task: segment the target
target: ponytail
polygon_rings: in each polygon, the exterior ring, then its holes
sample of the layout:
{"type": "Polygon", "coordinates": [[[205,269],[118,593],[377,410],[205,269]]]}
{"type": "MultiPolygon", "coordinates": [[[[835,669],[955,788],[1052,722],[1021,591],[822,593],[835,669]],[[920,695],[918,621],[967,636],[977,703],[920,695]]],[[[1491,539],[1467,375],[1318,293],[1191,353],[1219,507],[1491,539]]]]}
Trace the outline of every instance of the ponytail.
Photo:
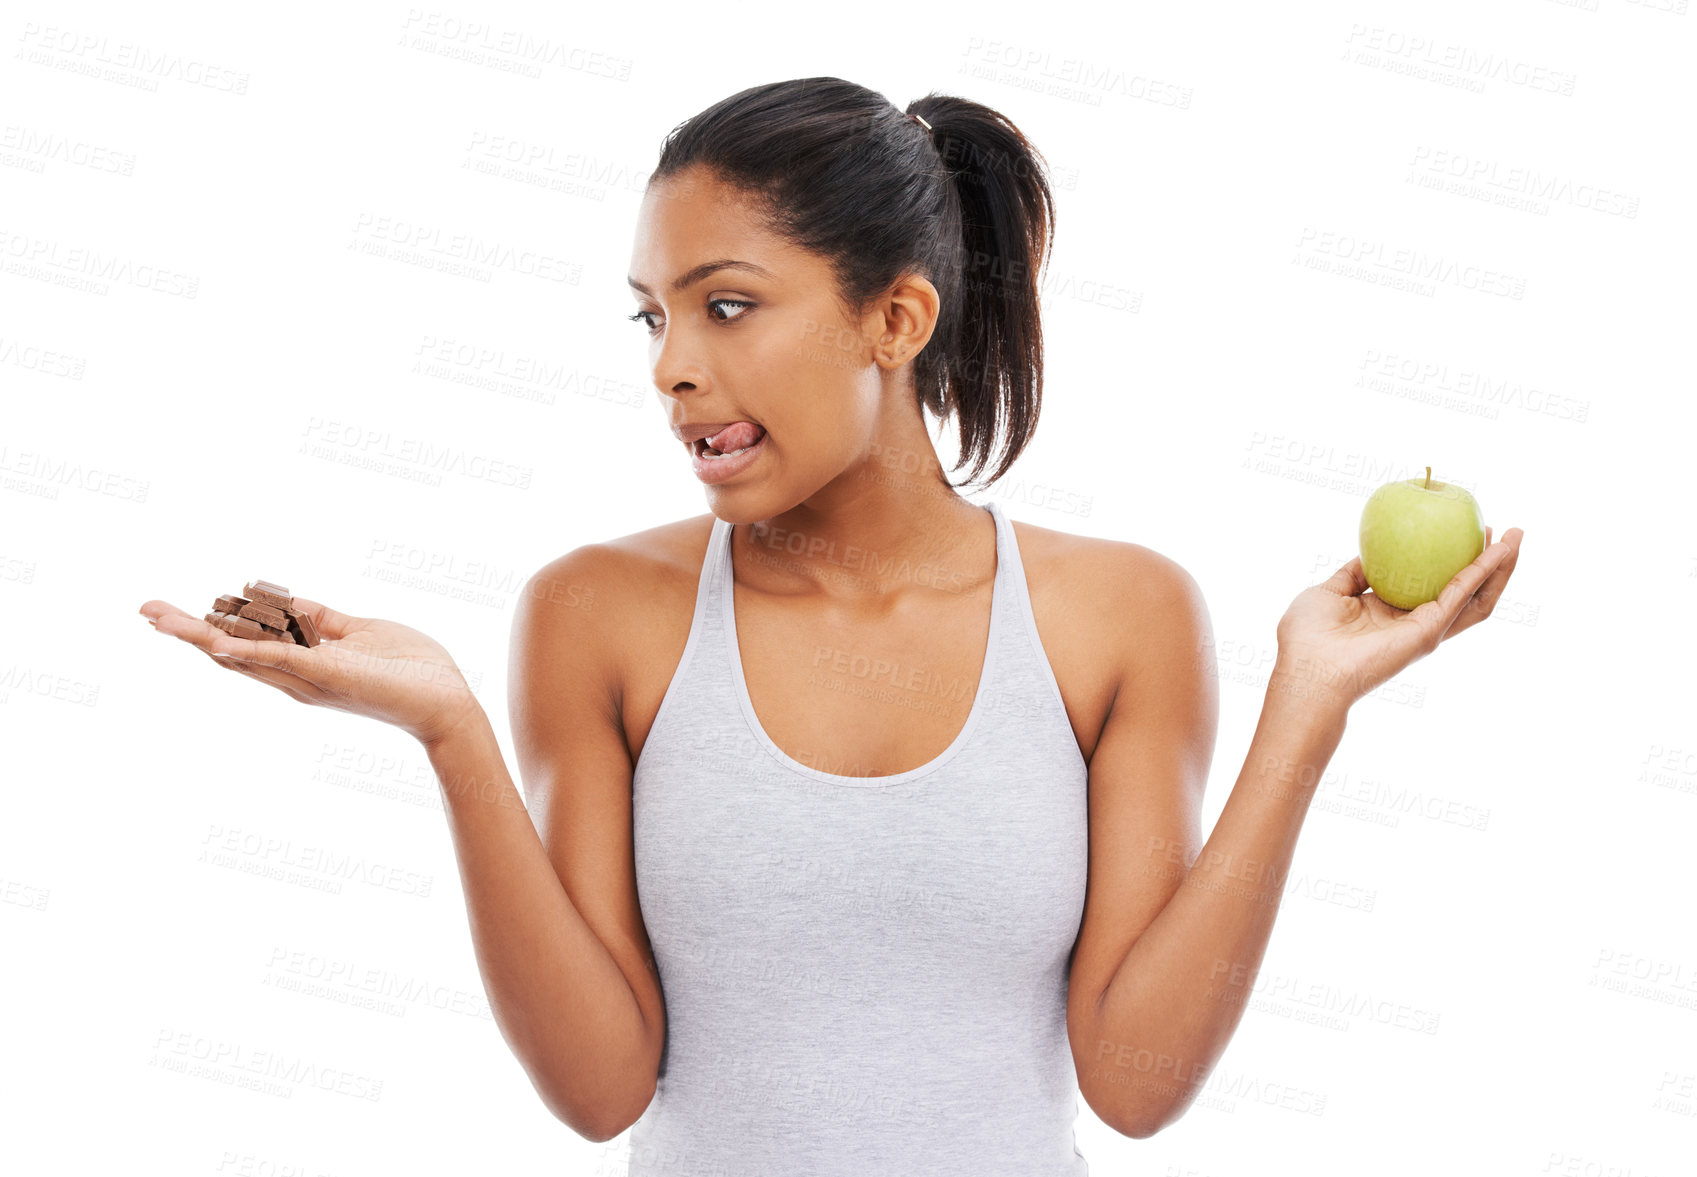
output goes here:
{"type": "Polygon", "coordinates": [[[1041,405],[1042,353],[1038,271],[1052,247],[1054,220],[1052,196],[1039,153],[1010,121],[989,107],[961,98],[931,95],[909,108],[932,126],[932,139],[952,182],[959,208],[960,313],[946,377],[927,389],[947,396],[947,404],[926,402],[940,418],[952,409],[960,432],[962,461],[974,461],[974,479],[990,458],[999,420],[1005,423],[1007,443],[991,483],[1006,472],[1035,431],[1041,405]]]}

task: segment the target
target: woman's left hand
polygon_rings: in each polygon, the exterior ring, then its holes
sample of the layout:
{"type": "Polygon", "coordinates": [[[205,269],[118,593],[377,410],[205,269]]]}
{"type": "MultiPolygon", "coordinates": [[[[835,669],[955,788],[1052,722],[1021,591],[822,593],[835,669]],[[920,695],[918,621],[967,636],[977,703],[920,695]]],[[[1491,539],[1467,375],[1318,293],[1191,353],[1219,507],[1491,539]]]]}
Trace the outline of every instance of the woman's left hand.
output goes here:
{"type": "Polygon", "coordinates": [[[1321,584],[1308,588],[1294,599],[1277,626],[1278,653],[1271,685],[1285,693],[1334,709],[1344,709],[1415,661],[1435,651],[1441,642],[1487,618],[1500,598],[1517,562],[1522,530],[1511,527],[1498,544],[1492,544],[1487,527],[1487,545],[1480,556],[1454,576],[1436,599],[1405,612],[1392,606],[1370,592],[1357,556],[1321,584]]]}

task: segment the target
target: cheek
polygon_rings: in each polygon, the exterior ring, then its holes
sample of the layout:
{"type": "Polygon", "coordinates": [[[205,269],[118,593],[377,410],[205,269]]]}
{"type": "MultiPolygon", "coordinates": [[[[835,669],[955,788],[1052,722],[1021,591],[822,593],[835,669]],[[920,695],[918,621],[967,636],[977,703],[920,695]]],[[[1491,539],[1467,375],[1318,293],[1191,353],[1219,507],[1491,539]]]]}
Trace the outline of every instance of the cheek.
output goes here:
{"type": "Polygon", "coordinates": [[[817,319],[807,315],[787,315],[774,333],[773,346],[761,348],[773,362],[786,368],[800,378],[825,386],[840,386],[856,379],[871,363],[871,351],[867,340],[854,328],[831,319],[817,319]]]}
{"type": "Polygon", "coordinates": [[[770,433],[773,458],[790,465],[837,466],[861,453],[876,427],[882,390],[876,365],[866,363],[866,341],[847,328],[805,319],[789,320],[762,340],[756,355],[750,356],[758,373],[758,405],[752,395],[743,405],[770,433]]]}
{"type": "Polygon", "coordinates": [[[779,394],[762,422],[767,430],[768,458],[779,468],[815,472],[833,469],[852,459],[859,449],[864,434],[854,421],[826,408],[830,400],[817,390],[810,392],[797,390],[794,397],[779,394]]]}

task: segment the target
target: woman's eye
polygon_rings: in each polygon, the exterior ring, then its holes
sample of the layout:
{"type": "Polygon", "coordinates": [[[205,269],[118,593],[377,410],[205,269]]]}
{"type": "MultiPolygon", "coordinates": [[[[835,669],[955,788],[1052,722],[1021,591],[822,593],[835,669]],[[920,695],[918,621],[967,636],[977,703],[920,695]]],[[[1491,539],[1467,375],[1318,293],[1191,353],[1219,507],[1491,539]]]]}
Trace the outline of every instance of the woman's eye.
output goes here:
{"type": "MultiPolygon", "coordinates": [[[[628,317],[632,321],[641,322],[648,327],[651,333],[658,329],[648,318],[659,313],[650,311],[639,311],[628,317]]],[[[716,305],[721,304],[734,307],[743,308],[755,305],[750,301],[727,299],[710,299],[707,304],[710,309],[716,305]]],[[[731,322],[743,316],[739,315],[729,318],[720,318],[719,322],[731,322]]]]}
{"type": "MultiPolygon", "coordinates": [[[[748,301],[727,299],[714,299],[709,301],[708,306],[710,308],[717,304],[732,306],[742,308],[752,306],[754,303],[748,301]]],[[[732,319],[721,319],[722,322],[735,321],[732,319]]],[[[739,315],[735,318],[743,317],[739,315]]]]}

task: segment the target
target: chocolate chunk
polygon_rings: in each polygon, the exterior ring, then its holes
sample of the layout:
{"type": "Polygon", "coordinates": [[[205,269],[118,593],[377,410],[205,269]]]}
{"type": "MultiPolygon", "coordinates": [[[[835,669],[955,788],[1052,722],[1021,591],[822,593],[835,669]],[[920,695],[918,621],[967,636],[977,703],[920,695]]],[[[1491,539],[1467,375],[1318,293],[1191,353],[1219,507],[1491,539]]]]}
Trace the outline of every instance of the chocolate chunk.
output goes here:
{"type": "Polygon", "coordinates": [[[264,580],[253,580],[244,586],[242,593],[251,600],[280,610],[293,606],[292,596],[287,588],[264,580]]]}
{"type": "Polygon", "coordinates": [[[271,582],[257,579],[247,582],[242,591],[244,595],[227,594],[219,596],[214,603],[214,611],[205,615],[205,620],[230,634],[251,640],[287,642],[309,647],[319,645],[320,635],[311,617],[294,605],[294,600],[287,587],[271,582]]]}
{"type": "Polygon", "coordinates": [[[207,615],[206,620],[234,636],[255,640],[262,640],[265,628],[258,623],[243,617],[225,614],[214,613],[207,615]]]}
{"type": "Polygon", "coordinates": [[[309,647],[319,645],[320,637],[312,618],[307,614],[296,610],[289,610],[290,631],[297,643],[309,647]]]}
{"type": "Polygon", "coordinates": [[[288,628],[288,615],[281,610],[255,601],[241,607],[237,612],[239,616],[251,619],[279,632],[284,631],[288,628]]]}

